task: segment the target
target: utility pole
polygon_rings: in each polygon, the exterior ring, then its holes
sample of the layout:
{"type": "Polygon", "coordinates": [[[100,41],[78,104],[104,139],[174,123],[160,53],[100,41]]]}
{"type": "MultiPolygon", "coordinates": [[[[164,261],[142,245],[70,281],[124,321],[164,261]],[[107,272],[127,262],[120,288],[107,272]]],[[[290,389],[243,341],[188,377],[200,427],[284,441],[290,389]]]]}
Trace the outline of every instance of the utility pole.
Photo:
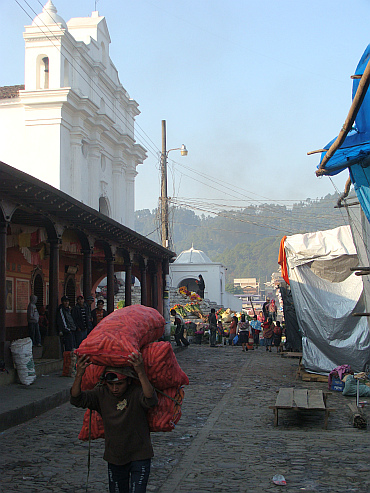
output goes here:
{"type": "MultiPolygon", "coordinates": [[[[166,121],[162,119],[162,142],[161,165],[161,188],[160,205],[161,227],[161,243],[164,248],[169,248],[169,226],[168,207],[167,184],[167,160],[169,152],[173,150],[180,150],[182,156],[186,156],[188,152],[184,144],[179,148],[169,149],[167,152],[166,145],[166,121]]],[[[168,342],[170,339],[171,326],[170,309],[170,302],[169,295],[170,287],[169,264],[168,259],[163,265],[164,282],[163,297],[163,314],[165,321],[165,338],[168,342]]]]}
{"type": "Polygon", "coordinates": [[[169,244],[168,231],[169,231],[168,218],[168,208],[167,185],[167,162],[166,139],[166,121],[162,119],[162,142],[161,165],[161,198],[160,202],[161,208],[161,241],[163,247],[168,248],[169,244]]]}

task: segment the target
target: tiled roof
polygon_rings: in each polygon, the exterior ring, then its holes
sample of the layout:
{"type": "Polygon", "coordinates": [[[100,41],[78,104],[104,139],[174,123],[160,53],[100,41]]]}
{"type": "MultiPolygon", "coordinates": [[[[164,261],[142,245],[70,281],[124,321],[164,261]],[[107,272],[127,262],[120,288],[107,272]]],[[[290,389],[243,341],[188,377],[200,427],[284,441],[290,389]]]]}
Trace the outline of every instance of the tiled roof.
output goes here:
{"type": "Polygon", "coordinates": [[[24,90],[26,86],[22,85],[15,85],[13,86],[6,86],[0,87],[0,99],[9,99],[18,97],[19,93],[20,90],[24,90]]]}

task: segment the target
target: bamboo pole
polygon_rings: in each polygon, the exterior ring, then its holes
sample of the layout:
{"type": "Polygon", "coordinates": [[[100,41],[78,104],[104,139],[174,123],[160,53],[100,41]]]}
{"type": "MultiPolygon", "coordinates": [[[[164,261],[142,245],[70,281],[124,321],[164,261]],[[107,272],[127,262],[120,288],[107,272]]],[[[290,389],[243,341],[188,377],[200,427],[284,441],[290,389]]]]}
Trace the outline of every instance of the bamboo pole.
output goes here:
{"type": "Polygon", "coordinates": [[[344,124],[337,138],[327,151],[320,165],[318,170],[316,170],[316,176],[320,176],[325,174],[325,167],[327,163],[334,154],[342,144],[352,127],[354,122],[365,96],[370,83],[370,61],[369,61],[359,83],[357,90],[348,114],[344,124]]]}

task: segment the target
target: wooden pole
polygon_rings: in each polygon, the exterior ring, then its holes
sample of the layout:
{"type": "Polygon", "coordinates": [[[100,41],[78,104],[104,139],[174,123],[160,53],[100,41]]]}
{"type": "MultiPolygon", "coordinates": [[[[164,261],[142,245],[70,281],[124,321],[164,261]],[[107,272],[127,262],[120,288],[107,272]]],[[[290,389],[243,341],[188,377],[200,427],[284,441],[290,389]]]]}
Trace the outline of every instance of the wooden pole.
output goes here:
{"type": "Polygon", "coordinates": [[[352,128],[354,122],[365,96],[370,83],[370,61],[369,61],[359,83],[357,90],[350,109],[345,122],[337,138],[327,151],[321,163],[320,164],[319,168],[316,172],[316,176],[320,176],[326,174],[325,167],[327,163],[335,153],[344,141],[349,132],[352,128]]]}

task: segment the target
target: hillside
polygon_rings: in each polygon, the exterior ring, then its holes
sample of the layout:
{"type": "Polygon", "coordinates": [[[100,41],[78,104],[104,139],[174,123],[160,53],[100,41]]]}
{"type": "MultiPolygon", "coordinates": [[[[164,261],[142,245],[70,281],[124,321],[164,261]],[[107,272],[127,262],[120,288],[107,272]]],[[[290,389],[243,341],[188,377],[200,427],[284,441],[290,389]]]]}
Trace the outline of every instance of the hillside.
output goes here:
{"type": "MultiPolygon", "coordinates": [[[[191,210],[180,208],[172,208],[170,213],[173,247],[177,254],[192,247],[203,250],[214,261],[222,262],[227,268],[227,281],[231,282],[234,277],[256,277],[262,280],[270,276],[272,272],[277,270],[277,262],[278,250],[281,238],[286,235],[330,229],[348,223],[346,213],[341,209],[334,209],[338,194],[330,194],[323,198],[316,200],[309,199],[289,207],[283,205],[263,204],[256,206],[250,206],[242,209],[224,210],[213,215],[197,215],[191,210]]],[[[160,242],[159,218],[156,210],[150,211],[146,209],[135,212],[135,230],[155,241],[160,242]]]]}

